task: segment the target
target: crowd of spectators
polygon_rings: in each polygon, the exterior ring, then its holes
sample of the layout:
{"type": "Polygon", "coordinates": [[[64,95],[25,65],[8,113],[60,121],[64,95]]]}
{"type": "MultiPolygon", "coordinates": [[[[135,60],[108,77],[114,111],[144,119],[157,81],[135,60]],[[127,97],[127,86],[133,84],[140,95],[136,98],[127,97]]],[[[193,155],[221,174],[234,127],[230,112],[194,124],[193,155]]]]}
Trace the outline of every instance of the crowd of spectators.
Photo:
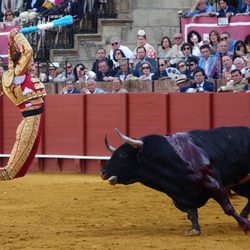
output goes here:
{"type": "MultiPolygon", "coordinates": [[[[192,30],[187,34],[186,41],[181,33],[175,33],[172,38],[165,36],[159,41],[160,48],[156,48],[150,44],[150,38],[148,38],[145,31],[142,29],[137,32],[137,41],[135,46],[132,50],[124,45],[120,37],[115,36],[110,39],[110,50],[101,47],[96,50],[96,59],[93,63],[92,68],[88,69],[85,65],[79,62],[74,65],[72,62],[66,61],[61,64],[54,62],[45,65],[34,62],[29,73],[43,82],[65,83],[65,86],[61,92],[62,94],[75,93],[82,93],[89,94],[106,92],[97,87],[96,82],[112,82],[112,93],[124,93],[123,82],[130,80],[145,81],[169,79],[176,82],[178,92],[216,92],[215,80],[223,80],[227,84],[219,88],[218,91],[237,91],[249,90],[250,66],[250,34],[246,34],[245,39],[237,41],[231,37],[232,33],[226,32],[219,33],[217,30],[213,30],[206,36],[201,36],[197,31],[192,30]]],[[[216,11],[213,6],[208,4],[207,0],[194,0],[194,4],[185,16],[196,18],[200,16],[215,16],[250,15],[250,0],[237,1],[221,0],[218,1],[219,9],[216,11]]],[[[44,8],[49,8],[47,1],[11,1],[11,10],[6,2],[2,0],[2,11],[5,11],[4,18],[4,25],[14,25],[17,20],[14,16],[19,15],[20,10],[18,7],[25,2],[26,10],[33,11],[40,11],[44,8]]],[[[82,1],[68,1],[72,9],[75,4],[82,3],[82,1]]]]}

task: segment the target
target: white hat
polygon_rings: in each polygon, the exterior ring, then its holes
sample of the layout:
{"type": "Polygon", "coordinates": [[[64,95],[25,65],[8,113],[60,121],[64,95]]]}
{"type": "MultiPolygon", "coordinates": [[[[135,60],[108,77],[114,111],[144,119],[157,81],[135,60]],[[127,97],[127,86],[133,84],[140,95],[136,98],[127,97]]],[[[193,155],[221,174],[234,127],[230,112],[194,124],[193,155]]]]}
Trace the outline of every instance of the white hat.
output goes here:
{"type": "Polygon", "coordinates": [[[59,63],[57,62],[53,62],[49,64],[49,67],[59,68],[59,63]]]}
{"type": "Polygon", "coordinates": [[[139,36],[145,36],[146,34],[144,30],[139,30],[137,34],[139,36]]]}
{"type": "Polygon", "coordinates": [[[174,79],[177,85],[184,82],[188,81],[188,79],[185,74],[181,74],[181,75],[176,76],[174,79]]]}

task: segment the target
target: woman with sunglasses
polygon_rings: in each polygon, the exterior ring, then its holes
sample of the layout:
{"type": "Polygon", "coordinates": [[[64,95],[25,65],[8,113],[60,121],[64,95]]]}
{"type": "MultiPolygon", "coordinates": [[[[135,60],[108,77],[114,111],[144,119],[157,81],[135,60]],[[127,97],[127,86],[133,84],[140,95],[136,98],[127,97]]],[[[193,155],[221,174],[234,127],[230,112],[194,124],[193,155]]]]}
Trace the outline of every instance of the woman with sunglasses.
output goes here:
{"type": "Polygon", "coordinates": [[[144,80],[157,80],[157,75],[154,73],[152,73],[152,67],[150,63],[148,62],[143,62],[141,65],[141,69],[142,75],[139,77],[139,81],[144,80]]]}
{"type": "Polygon", "coordinates": [[[92,71],[87,69],[82,63],[77,63],[79,64],[76,64],[73,70],[73,71],[75,82],[77,85],[82,84],[90,79],[90,78],[95,79],[96,77],[96,76],[95,72],[92,71]]]}
{"type": "Polygon", "coordinates": [[[120,66],[118,62],[120,59],[125,58],[126,58],[125,54],[124,53],[121,49],[115,49],[113,54],[114,66],[113,68],[115,72],[115,74],[120,70],[120,66]]]}
{"type": "Polygon", "coordinates": [[[247,64],[248,58],[250,58],[250,53],[247,52],[247,50],[246,46],[244,42],[240,40],[239,40],[235,43],[234,47],[233,60],[238,57],[242,58],[247,64]]]}

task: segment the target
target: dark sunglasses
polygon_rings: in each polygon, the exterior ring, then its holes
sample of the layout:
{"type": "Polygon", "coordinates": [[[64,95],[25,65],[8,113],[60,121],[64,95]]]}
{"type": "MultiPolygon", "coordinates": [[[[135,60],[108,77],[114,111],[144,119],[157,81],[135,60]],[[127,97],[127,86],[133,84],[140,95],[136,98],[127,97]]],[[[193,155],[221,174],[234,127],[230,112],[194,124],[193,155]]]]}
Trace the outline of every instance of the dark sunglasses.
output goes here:
{"type": "Polygon", "coordinates": [[[115,42],[110,44],[113,45],[111,46],[118,45],[118,42],[115,42]]]}
{"type": "Polygon", "coordinates": [[[142,69],[150,69],[150,67],[148,66],[144,66],[146,67],[142,67],[142,69]]]}
{"type": "Polygon", "coordinates": [[[181,64],[183,65],[179,65],[178,68],[182,68],[186,66],[185,64],[181,64]]]}
{"type": "Polygon", "coordinates": [[[190,63],[189,66],[194,66],[195,64],[194,63],[190,63]]]}
{"type": "Polygon", "coordinates": [[[64,69],[73,67],[71,66],[66,66],[68,67],[64,67],[64,69]]]}
{"type": "Polygon", "coordinates": [[[85,69],[81,67],[81,68],[78,69],[81,71],[83,71],[85,69]]]}
{"type": "Polygon", "coordinates": [[[161,67],[165,66],[165,64],[161,64],[158,66],[163,66],[161,67]]]}
{"type": "Polygon", "coordinates": [[[221,38],[221,40],[227,40],[228,38],[229,37],[225,37],[221,38]]]}

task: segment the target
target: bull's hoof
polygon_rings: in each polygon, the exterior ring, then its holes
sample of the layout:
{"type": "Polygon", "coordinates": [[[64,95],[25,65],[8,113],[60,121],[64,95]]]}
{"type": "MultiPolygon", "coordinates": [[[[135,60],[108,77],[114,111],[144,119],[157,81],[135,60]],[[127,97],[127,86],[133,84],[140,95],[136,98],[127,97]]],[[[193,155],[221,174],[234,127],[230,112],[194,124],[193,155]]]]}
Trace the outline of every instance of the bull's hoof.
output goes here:
{"type": "Polygon", "coordinates": [[[185,234],[185,236],[194,236],[202,234],[201,233],[201,231],[196,229],[190,229],[192,230],[188,230],[185,234]]]}

